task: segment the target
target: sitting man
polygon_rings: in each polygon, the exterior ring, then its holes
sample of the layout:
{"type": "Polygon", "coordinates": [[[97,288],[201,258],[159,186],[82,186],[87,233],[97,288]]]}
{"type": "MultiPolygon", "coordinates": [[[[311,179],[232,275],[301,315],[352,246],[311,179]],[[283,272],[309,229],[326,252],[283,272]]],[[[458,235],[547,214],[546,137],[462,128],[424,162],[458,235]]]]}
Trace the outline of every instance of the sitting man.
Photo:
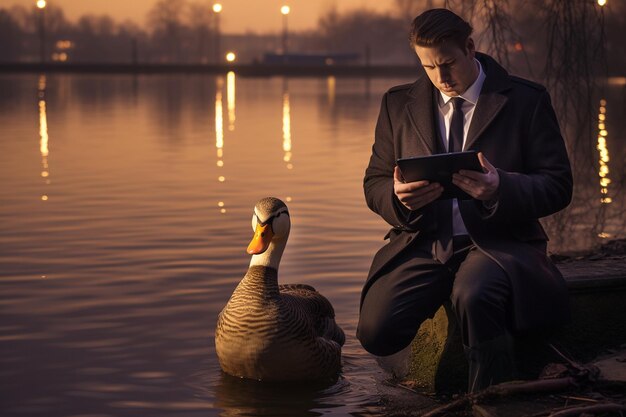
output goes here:
{"type": "Polygon", "coordinates": [[[548,93],[543,86],[511,75],[490,56],[476,52],[470,24],[449,10],[433,8],[413,20],[410,40],[423,69],[414,83],[391,88],[383,97],[370,160],[364,177],[364,189],[368,207],[390,224],[389,241],[374,257],[362,295],[357,336],[366,351],[379,356],[390,356],[409,346],[421,324],[449,300],[460,324],[470,370],[468,391],[475,391],[512,377],[513,361],[510,340],[511,333],[561,325],[569,320],[568,294],[563,277],[546,255],[547,236],[538,220],[567,207],[572,197],[572,174],[565,146],[548,93]],[[453,175],[453,184],[473,198],[465,200],[441,199],[443,185],[425,180],[406,182],[396,164],[396,159],[465,150],[477,150],[483,172],[461,170],[453,175]]]}

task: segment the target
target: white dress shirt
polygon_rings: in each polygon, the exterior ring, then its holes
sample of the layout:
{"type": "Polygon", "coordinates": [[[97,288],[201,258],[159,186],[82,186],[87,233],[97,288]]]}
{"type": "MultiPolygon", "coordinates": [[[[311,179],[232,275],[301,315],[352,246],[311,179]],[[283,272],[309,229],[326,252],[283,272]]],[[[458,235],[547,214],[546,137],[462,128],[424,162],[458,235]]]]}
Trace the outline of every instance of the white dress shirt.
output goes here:
{"type": "MultiPolygon", "coordinates": [[[[469,129],[475,108],[486,76],[479,61],[475,59],[479,72],[478,76],[474,83],[462,94],[459,97],[463,98],[462,110],[464,115],[463,134],[463,146],[465,146],[469,129]]],[[[438,117],[440,132],[447,150],[448,149],[449,139],[449,133],[453,110],[453,106],[451,102],[452,97],[440,92],[438,99],[438,104],[439,108],[438,117]]],[[[460,212],[459,212],[457,199],[453,199],[453,234],[454,236],[467,234],[467,230],[463,222],[460,212]]]]}

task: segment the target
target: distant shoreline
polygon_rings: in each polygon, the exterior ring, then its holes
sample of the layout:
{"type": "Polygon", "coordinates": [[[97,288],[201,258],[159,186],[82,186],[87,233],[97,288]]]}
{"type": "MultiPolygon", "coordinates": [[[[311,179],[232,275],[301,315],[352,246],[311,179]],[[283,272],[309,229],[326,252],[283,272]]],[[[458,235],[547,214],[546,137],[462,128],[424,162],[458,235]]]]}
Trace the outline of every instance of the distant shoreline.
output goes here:
{"type": "Polygon", "coordinates": [[[173,73],[216,74],[225,74],[233,70],[237,75],[262,77],[269,76],[338,76],[385,77],[402,76],[416,77],[420,69],[414,65],[298,65],[290,64],[286,65],[274,64],[224,64],[220,65],[208,64],[133,64],[129,63],[111,64],[85,63],[0,63],[0,73],[92,73],[115,74],[150,74],[173,73]]]}

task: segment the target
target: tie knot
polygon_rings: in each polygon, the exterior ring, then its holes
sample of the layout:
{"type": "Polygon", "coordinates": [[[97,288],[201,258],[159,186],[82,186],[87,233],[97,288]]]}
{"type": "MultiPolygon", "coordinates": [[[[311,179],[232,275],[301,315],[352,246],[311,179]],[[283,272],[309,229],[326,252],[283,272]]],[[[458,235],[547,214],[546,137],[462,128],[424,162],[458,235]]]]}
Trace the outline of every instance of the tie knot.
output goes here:
{"type": "Polygon", "coordinates": [[[453,106],[454,110],[460,110],[465,100],[463,98],[459,97],[454,97],[451,99],[453,106]]]}

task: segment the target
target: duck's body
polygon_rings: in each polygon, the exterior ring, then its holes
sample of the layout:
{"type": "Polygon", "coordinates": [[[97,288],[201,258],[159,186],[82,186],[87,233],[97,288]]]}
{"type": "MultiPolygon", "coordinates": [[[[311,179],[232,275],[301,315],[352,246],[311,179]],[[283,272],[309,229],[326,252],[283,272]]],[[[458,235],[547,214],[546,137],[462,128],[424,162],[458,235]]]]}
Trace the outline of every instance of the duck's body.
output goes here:
{"type": "MultiPolygon", "coordinates": [[[[289,217],[284,203],[276,199],[262,199],[255,208],[256,223],[262,226],[274,225],[268,232],[273,235],[262,250],[256,247],[254,238],[248,251],[254,253],[249,269],[233,293],[228,303],[219,315],[215,337],[216,350],[221,367],[225,372],[235,376],[261,380],[279,381],[333,378],[340,370],[341,347],[345,340],[344,333],[335,322],[333,308],[329,301],[310,286],[299,284],[278,285],[278,265],[287,240],[289,228],[289,217]],[[276,224],[282,213],[286,214],[280,222],[287,224],[276,224]]],[[[257,228],[257,235],[261,238],[265,232],[257,228]]]]}

